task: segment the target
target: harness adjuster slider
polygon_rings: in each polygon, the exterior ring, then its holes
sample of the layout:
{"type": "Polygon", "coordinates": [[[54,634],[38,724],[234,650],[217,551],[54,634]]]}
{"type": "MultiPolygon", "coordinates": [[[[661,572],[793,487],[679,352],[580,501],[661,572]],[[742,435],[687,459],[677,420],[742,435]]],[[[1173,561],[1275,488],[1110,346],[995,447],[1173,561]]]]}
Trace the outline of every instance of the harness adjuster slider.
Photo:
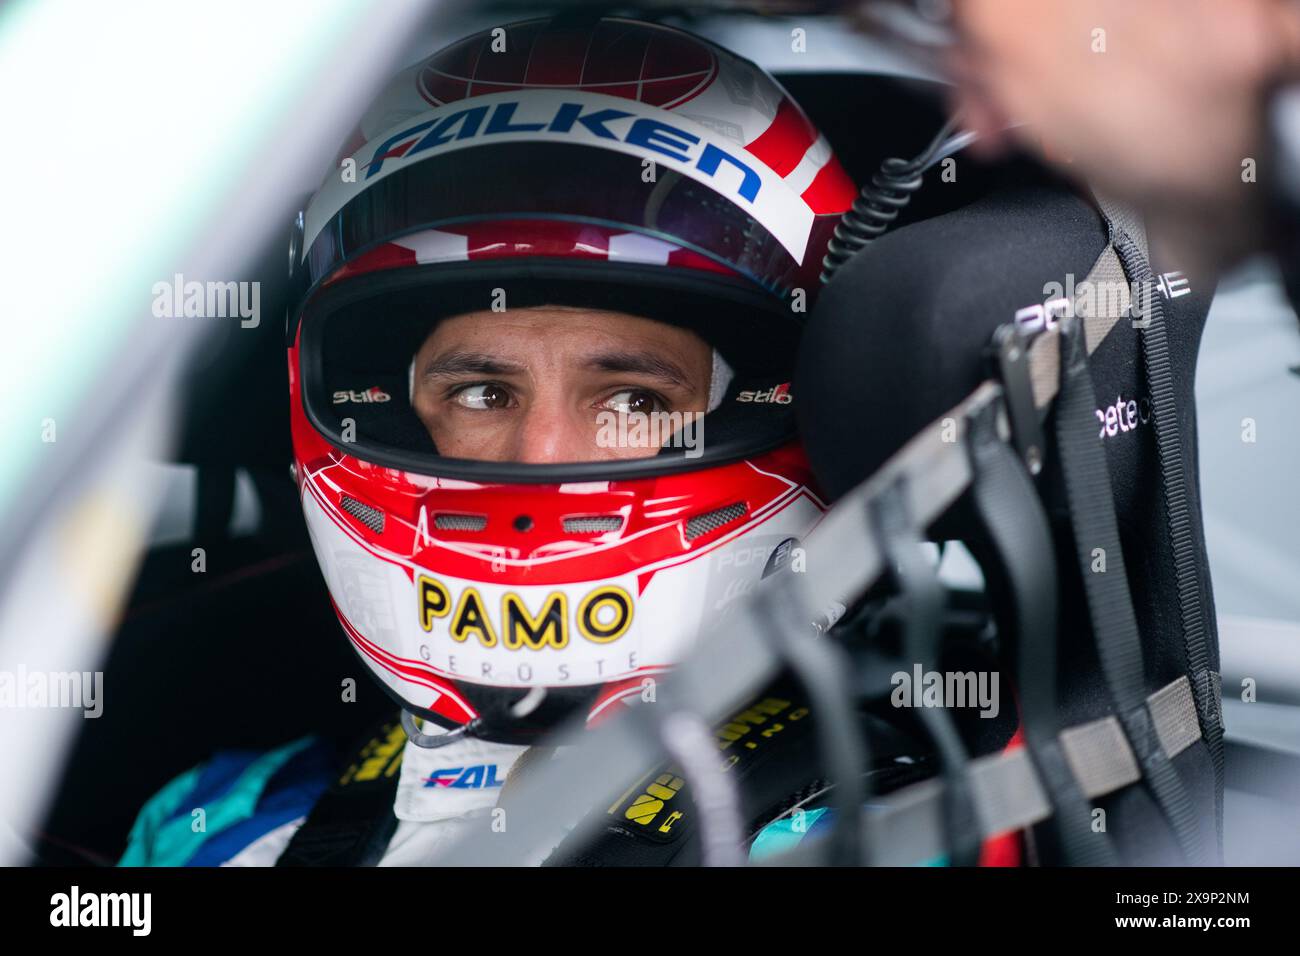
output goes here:
{"type": "Polygon", "coordinates": [[[1045,449],[1045,438],[1036,407],[1029,373],[1028,352],[1029,339],[1020,332],[1014,323],[1006,323],[995,330],[989,352],[1002,386],[1014,446],[1031,477],[1040,474],[1044,465],[1045,449]]]}

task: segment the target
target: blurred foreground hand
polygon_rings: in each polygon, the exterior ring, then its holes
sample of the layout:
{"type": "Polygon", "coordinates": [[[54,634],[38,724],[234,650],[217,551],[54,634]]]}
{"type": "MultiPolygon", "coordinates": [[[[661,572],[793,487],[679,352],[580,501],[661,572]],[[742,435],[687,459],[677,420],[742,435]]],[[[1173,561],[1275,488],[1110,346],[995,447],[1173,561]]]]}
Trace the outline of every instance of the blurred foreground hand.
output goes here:
{"type": "Polygon", "coordinates": [[[951,23],[957,37],[948,60],[965,125],[981,133],[980,149],[989,154],[1018,140],[1117,199],[1136,205],[1146,213],[1151,238],[1190,272],[1228,263],[1264,244],[1277,170],[1268,118],[1270,96],[1280,86],[1300,78],[1300,3],[1295,0],[951,0],[951,23]],[[1009,121],[1028,125],[1007,130],[1009,121]]]}

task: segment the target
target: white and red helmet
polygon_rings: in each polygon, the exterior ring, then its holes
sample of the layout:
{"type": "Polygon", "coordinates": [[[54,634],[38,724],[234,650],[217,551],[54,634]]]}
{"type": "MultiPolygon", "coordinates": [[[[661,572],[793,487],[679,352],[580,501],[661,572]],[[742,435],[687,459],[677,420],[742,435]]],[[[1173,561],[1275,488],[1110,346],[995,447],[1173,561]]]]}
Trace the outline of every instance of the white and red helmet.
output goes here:
{"type": "Polygon", "coordinates": [[[293,446],[306,523],[339,619],[360,657],[404,709],[448,727],[468,726],[487,739],[526,741],[578,706],[594,717],[678,660],[684,646],[732,606],[825,511],[794,435],[789,378],[801,325],[831,232],[857,193],[826,141],[775,80],[753,64],[686,32],[623,18],[532,20],[467,37],[401,73],[369,109],[330,175],[300,217],[291,259],[298,290],[288,323],[293,446]],[[440,456],[410,403],[410,362],[437,319],[485,309],[503,298],[508,308],[555,303],[618,310],[690,328],[711,344],[733,373],[725,394],[703,420],[702,448],[667,447],[649,458],[569,464],[488,463],[440,456]]]}

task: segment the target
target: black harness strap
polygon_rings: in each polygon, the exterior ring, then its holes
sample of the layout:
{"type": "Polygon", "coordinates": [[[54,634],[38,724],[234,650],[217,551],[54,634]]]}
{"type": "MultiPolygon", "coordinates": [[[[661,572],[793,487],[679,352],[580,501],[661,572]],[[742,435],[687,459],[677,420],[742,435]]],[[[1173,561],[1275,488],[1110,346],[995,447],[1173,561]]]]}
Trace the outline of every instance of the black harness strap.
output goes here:
{"type": "Polygon", "coordinates": [[[830,866],[871,866],[871,847],[863,843],[857,822],[868,793],[867,771],[872,763],[869,739],[857,732],[855,702],[850,679],[851,665],[843,648],[833,642],[813,637],[809,617],[793,602],[776,602],[771,588],[759,592],[752,611],[758,632],[780,654],[809,705],[818,715],[813,734],[820,754],[826,764],[828,776],[837,781],[831,796],[836,814],[832,836],[826,849],[830,866]]]}
{"type": "Polygon", "coordinates": [[[1056,685],[1058,617],[1056,570],[1050,528],[1033,483],[1017,455],[997,434],[997,406],[990,405],[969,419],[973,505],[988,535],[993,559],[1009,589],[1006,620],[1016,644],[1016,670],[1024,734],[1028,750],[1055,807],[1052,823],[1066,865],[1116,865],[1119,861],[1107,833],[1092,830],[1089,805],[1063,754],[1056,735],[1062,730],[1056,685]]]}
{"type": "Polygon", "coordinates": [[[1194,864],[1207,862],[1206,851],[1189,797],[1160,741],[1147,706],[1141,640],[1133,609],[1105,454],[1095,436],[1095,395],[1088,364],[1083,322],[1071,316],[1061,321],[1060,352],[1061,389],[1057,399],[1056,432],[1078,561],[1102,672],[1121,725],[1155,800],[1170,824],[1187,861],[1194,864]],[[1093,571],[1098,549],[1105,571],[1093,571]]]}
{"type": "Polygon", "coordinates": [[[379,863],[396,829],[397,821],[393,811],[402,757],[408,736],[395,718],[384,723],[359,751],[343,774],[318,800],[277,861],[275,866],[374,866],[379,863]]]}
{"type": "MultiPolygon", "coordinates": [[[[906,605],[903,646],[904,656],[927,672],[938,668],[944,595],[936,570],[921,550],[921,539],[908,510],[902,486],[896,485],[871,504],[872,528],[906,605]]],[[[919,715],[939,754],[944,782],[944,826],[949,859],[953,866],[977,866],[982,842],[968,773],[969,755],[949,709],[924,707],[919,715]]]]}
{"type": "Polygon", "coordinates": [[[1142,291],[1146,311],[1140,327],[1144,369],[1151,398],[1161,486],[1167,519],[1188,671],[1203,736],[1211,756],[1216,780],[1216,805],[1217,857],[1222,855],[1222,798],[1224,783],[1224,753],[1220,677],[1210,666],[1210,632],[1205,623],[1209,613],[1200,576],[1193,523],[1187,492],[1187,472],[1184,462],[1163,304],[1155,289],[1153,270],[1136,240],[1108,217],[1114,245],[1129,279],[1142,291]]]}

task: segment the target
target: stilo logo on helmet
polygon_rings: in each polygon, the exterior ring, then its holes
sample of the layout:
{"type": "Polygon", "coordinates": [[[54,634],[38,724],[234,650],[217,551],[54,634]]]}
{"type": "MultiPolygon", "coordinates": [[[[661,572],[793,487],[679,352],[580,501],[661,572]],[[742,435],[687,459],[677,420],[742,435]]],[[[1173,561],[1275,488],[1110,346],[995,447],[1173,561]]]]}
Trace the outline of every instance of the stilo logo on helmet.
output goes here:
{"type": "Polygon", "coordinates": [[[356,157],[357,180],[331,175],[306,208],[293,258],[300,296],[288,327],[293,437],[304,515],[339,621],[362,662],[407,711],[493,739],[527,741],[578,706],[595,715],[639,692],[643,680],[666,669],[709,623],[711,597],[758,578],[762,568],[733,557],[804,535],[825,511],[795,437],[788,385],[801,318],[787,303],[796,288],[814,294],[827,239],[856,192],[823,138],[780,86],[753,64],[681,30],[603,17],[583,23],[541,20],[507,26],[506,53],[493,52],[488,32],[463,39],[398,76],[368,110],[340,159],[356,157]],[[669,443],[636,458],[522,463],[443,456],[416,412],[414,354],[433,328],[488,308],[495,294],[511,311],[536,308],[612,309],[698,335],[726,367],[725,392],[704,416],[709,441],[691,457],[669,443]],[[750,90],[742,103],[727,91],[750,90]]]}

